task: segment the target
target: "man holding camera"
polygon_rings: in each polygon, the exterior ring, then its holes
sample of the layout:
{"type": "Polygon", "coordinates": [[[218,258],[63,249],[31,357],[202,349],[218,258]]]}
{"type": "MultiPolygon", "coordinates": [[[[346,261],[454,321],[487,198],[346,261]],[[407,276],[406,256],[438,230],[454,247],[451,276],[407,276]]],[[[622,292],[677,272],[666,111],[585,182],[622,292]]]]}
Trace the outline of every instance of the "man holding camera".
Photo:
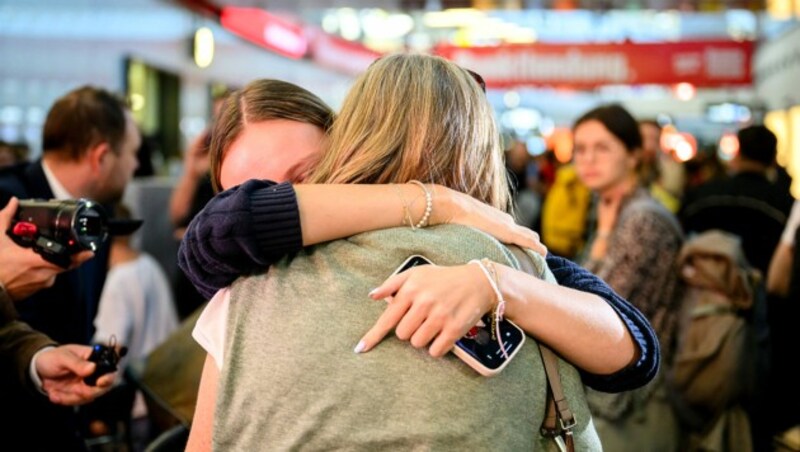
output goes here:
{"type": "MultiPolygon", "coordinates": [[[[0,376],[4,390],[10,391],[16,388],[23,388],[33,393],[37,391],[46,395],[54,404],[75,405],[88,402],[107,391],[113,381],[113,375],[107,375],[100,379],[95,387],[86,386],[82,380],[94,372],[95,364],[87,360],[92,350],[89,346],[75,345],[57,346],[50,338],[18,320],[13,301],[52,285],[57,274],[65,269],[45,261],[32,251],[18,246],[6,234],[0,234],[0,253],[3,257],[3,264],[0,268],[0,360],[3,372],[0,376]]],[[[0,230],[7,229],[18,203],[15,198],[0,212],[0,230]]],[[[74,267],[92,257],[92,253],[87,251],[73,256],[74,267]]]]}
{"type": "MultiPolygon", "coordinates": [[[[56,101],[48,113],[43,129],[43,155],[39,161],[0,170],[0,207],[5,206],[13,195],[19,199],[70,199],[87,198],[105,205],[113,204],[120,199],[137,166],[136,154],[141,141],[138,130],[124,102],[105,90],[87,86],[72,91],[56,101]]],[[[50,287],[14,302],[21,319],[59,343],[88,344],[94,333],[93,323],[108,265],[108,243],[96,249],[93,258],[71,269],[55,276],[50,287]]],[[[14,398],[14,420],[0,425],[0,431],[8,428],[17,437],[24,437],[30,442],[16,446],[28,450],[80,450],[84,448],[80,428],[81,422],[74,411],[39,405],[26,393],[8,394],[14,398]]]]}

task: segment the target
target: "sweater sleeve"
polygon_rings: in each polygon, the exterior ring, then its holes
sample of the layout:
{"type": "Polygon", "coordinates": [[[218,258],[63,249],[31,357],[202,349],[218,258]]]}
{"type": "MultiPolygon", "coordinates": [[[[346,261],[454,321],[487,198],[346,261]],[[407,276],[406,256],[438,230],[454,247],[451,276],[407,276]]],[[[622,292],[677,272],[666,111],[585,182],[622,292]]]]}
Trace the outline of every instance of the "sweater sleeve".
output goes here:
{"type": "Polygon", "coordinates": [[[4,370],[15,375],[15,380],[20,386],[25,388],[32,394],[39,394],[38,390],[30,377],[30,369],[32,357],[40,350],[48,346],[58,346],[55,342],[42,333],[34,330],[28,325],[20,321],[13,321],[0,328],[0,364],[4,370]]]}
{"type": "Polygon", "coordinates": [[[302,233],[298,206],[294,189],[290,183],[278,183],[262,180],[252,180],[216,195],[190,223],[179,248],[178,265],[202,295],[209,299],[220,289],[229,285],[237,278],[264,269],[282,257],[302,249],[302,233]]]}
{"type": "Polygon", "coordinates": [[[640,387],[651,381],[657,373],[660,363],[659,343],[652,327],[643,314],[628,302],[617,294],[604,282],[598,277],[589,271],[566,259],[549,254],[547,258],[547,263],[559,284],[563,286],[594,294],[604,299],[618,314],[628,329],[640,352],[639,360],[612,374],[606,375],[593,374],[580,370],[584,383],[595,390],[612,393],[626,391],[640,387]]]}

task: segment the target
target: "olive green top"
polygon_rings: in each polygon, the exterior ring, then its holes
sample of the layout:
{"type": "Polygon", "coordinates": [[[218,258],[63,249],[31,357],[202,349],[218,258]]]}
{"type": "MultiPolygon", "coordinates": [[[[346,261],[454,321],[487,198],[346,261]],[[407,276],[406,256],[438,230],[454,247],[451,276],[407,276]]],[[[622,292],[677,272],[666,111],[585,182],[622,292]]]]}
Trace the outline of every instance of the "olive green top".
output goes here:
{"type": "MultiPolygon", "coordinates": [[[[313,247],[272,267],[268,273],[240,279],[233,285],[225,344],[225,363],[221,372],[212,442],[216,450],[500,450],[505,451],[556,450],[553,441],[540,435],[545,399],[545,377],[537,345],[530,337],[505,369],[494,378],[483,377],[452,354],[438,360],[391,335],[370,352],[356,355],[352,349],[385,309],[385,302],[368,299],[368,292],[379,285],[410,255],[421,254],[440,265],[453,265],[484,257],[518,268],[517,261],[502,244],[479,231],[462,226],[447,225],[419,230],[399,228],[367,233],[313,247]]],[[[579,374],[571,365],[559,363],[565,391],[579,424],[575,430],[577,450],[602,450],[588,411],[579,374]]],[[[542,279],[555,281],[541,256],[530,253],[542,279]]]]}

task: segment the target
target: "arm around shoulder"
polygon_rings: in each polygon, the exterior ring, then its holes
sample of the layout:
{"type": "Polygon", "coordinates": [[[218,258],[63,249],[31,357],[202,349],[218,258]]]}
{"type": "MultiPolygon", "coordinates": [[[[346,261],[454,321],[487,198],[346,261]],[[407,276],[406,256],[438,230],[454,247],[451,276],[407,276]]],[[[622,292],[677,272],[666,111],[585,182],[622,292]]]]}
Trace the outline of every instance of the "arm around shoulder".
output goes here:
{"type": "Polygon", "coordinates": [[[265,268],[285,255],[300,250],[302,246],[297,200],[292,186],[288,183],[278,184],[268,181],[252,180],[216,195],[191,222],[181,243],[177,263],[202,295],[209,299],[218,290],[229,285],[238,277],[265,268]]]}
{"type": "Polygon", "coordinates": [[[607,392],[619,392],[638,388],[650,382],[656,375],[660,365],[659,343],[655,332],[649,322],[641,312],[619,295],[600,278],[571,261],[548,253],[547,263],[560,285],[596,295],[605,301],[616,313],[625,325],[637,350],[638,358],[626,366],[610,374],[599,374],[580,369],[584,383],[596,390],[607,392]]]}

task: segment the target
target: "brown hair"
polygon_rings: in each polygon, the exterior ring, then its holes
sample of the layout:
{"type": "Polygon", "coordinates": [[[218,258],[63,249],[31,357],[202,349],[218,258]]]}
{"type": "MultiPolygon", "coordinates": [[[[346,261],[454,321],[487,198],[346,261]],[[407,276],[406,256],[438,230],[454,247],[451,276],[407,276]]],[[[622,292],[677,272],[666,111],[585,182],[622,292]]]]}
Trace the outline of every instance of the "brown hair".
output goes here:
{"type": "Polygon", "coordinates": [[[216,192],[221,189],[220,181],[222,162],[229,147],[238,137],[247,123],[276,119],[292,120],[317,126],[327,132],[333,122],[335,114],[319,97],[299,86],[284,81],[269,79],[262,79],[251,82],[243,89],[232,93],[227,99],[212,132],[209,155],[211,168],[211,180],[216,192]]]}
{"type": "Polygon", "coordinates": [[[629,112],[621,106],[616,104],[610,104],[597,107],[583,114],[574,124],[572,128],[573,132],[582,124],[591,121],[598,121],[613,135],[622,142],[626,149],[630,153],[640,151],[642,147],[642,138],[639,127],[639,124],[629,112]]]}
{"type": "Polygon", "coordinates": [[[125,136],[127,105],[122,99],[103,89],[90,86],[85,86],[70,92],[56,101],[48,113],[43,130],[43,152],[62,153],[70,159],[77,160],[89,149],[103,142],[108,142],[113,152],[118,152],[125,136]]]}
{"type": "Polygon", "coordinates": [[[308,183],[404,183],[414,179],[443,185],[470,195],[500,209],[510,210],[510,197],[501,144],[490,104],[478,84],[467,71],[441,57],[403,54],[384,57],[376,61],[356,81],[346,98],[340,113],[330,132],[329,148],[309,178],[308,183]]]}

